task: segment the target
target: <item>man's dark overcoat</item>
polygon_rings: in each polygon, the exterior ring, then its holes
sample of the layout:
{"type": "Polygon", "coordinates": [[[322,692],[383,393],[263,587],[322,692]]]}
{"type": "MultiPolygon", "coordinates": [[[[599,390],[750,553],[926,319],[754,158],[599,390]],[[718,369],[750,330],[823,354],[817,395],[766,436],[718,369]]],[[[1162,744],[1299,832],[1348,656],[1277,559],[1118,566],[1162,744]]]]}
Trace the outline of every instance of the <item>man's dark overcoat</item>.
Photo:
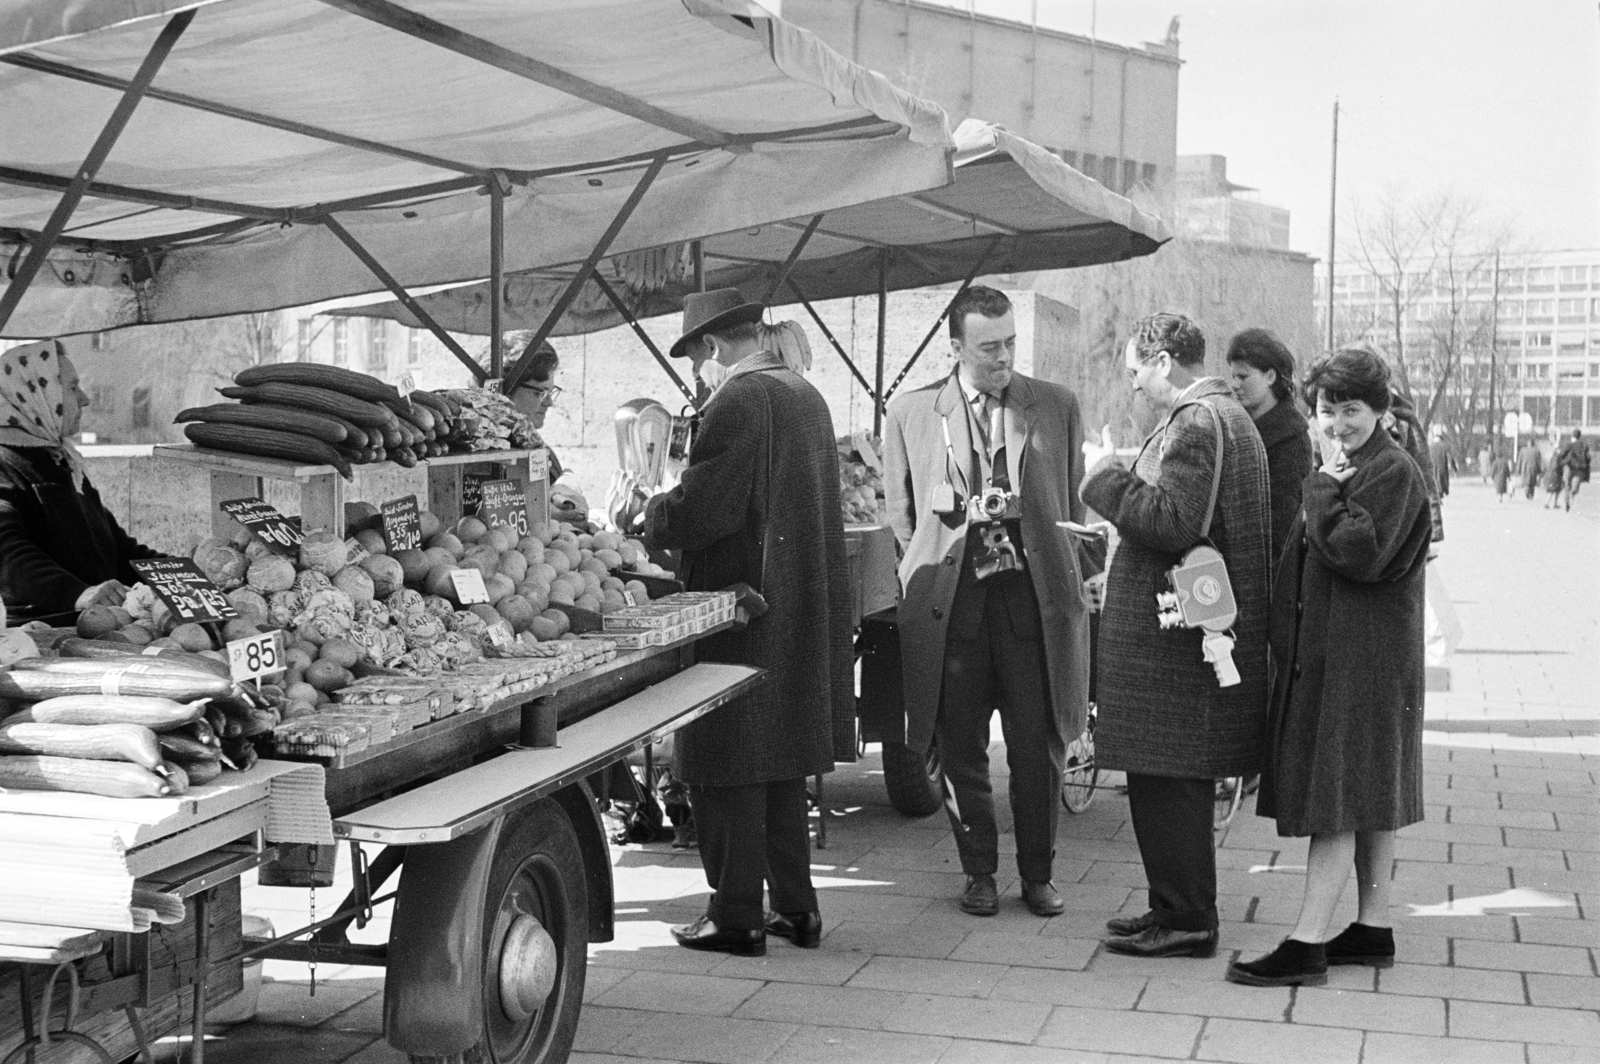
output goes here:
{"type": "Polygon", "coordinates": [[[680,485],[649,502],[645,520],[646,539],[653,548],[683,550],[683,578],[689,590],[718,590],[743,581],[762,592],[771,609],[744,629],[711,637],[696,645],[699,660],[748,664],[769,670],[764,684],[678,731],[675,741],[675,770],[686,783],[705,786],[737,786],[794,779],[832,770],[834,715],[854,719],[854,687],[848,568],[843,532],[836,445],[827,404],[814,387],[785,367],[776,355],[761,353],[742,360],[706,407],[680,485]],[[763,573],[763,539],[771,546],[763,573]]]}
{"type": "MultiPolygon", "coordinates": [[[[936,487],[949,481],[962,498],[962,473],[969,489],[979,481],[963,391],[955,374],[900,397],[889,405],[884,438],[885,482],[889,519],[903,550],[900,572],[903,599],[898,613],[908,745],[919,752],[928,749],[941,700],[947,627],[967,545],[966,515],[932,515],[929,501],[936,487]],[[951,469],[944,432],[947,425],[957,468],[951,469]]],[[[1010,481],[1022,499],[1022,542],[1039,611],[1057,745],[1051,750],[1060,764],[1067,744],[1081,734],[1086,722],[1089,660],[1087,606],[1082,592],[1083,563],[1071,534],[1057,526],[1057,521],[1082,520],[1085,512],[1076,492],[1083,475],[1082,432],[1077,397],[1063,387],[1014,373],[1005,393],[1006,454],[1010,481]]]]}
{"type": "Polygon", "coordinates": [[[1394,830],[1423,818],[1421,746],[1425,682],[1425,565],[1432,532],[1427,486],[1421,472],[1396,443],[1380,429],[1350,457],[1357,472],[1342,485],[1319,470],[1305,479],[1303,517],[1297,524],[1279,567],[1270,621],[1276,678],[1257,813],[1277,819],[1279,833],[1288,837],[1349,830],[1394,830]]]}
{"type": "Polygon", "coordinates": [[[1266,454],[1253,423],[1221,379],[1206,377],[1190,386],[1146,442],[1133,471],[1108,463],[1092,473],[1083,484],[1083,501],[1115,525],[1120,536],[1109,570],[1097,652],[1097,758],[1103,767],[1156,776],[1203,779],[1248,775],[1258,771],[1267,709],[1267,638],[1269,595],[1270,512],[1266,454]],[[1238,606],[1233,655],[1242,683],[1222,689],[1211,665],[1203,660],[1200,629],[1158,627],[1156,595],[1169,587],[1165,575],[1187,549],[1197,544],[1212,486],[1216,451],[1215,416],[1223,427],[1223,474],[1209,537],[1224,557],[1238,606]]]}

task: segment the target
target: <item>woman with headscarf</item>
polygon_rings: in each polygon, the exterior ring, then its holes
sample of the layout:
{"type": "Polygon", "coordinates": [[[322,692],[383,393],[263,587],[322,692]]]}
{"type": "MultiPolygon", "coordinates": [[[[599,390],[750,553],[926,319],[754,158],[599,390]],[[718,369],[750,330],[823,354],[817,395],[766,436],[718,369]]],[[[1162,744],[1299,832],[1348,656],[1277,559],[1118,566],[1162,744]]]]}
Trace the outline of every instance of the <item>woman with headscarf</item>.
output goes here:
{"type": "Polygon", "coordinates": [[[70,624],[74,613],[95,604],[120,605],[130,585],[139,581],[128,562],[160,555],[129,536],[104,506],[68,438],[77,434],[87,397],[80,388],[78,374],[58,342],[46,341],[0,352],[0,595],[13,622],[42,619],[70,624]]]}

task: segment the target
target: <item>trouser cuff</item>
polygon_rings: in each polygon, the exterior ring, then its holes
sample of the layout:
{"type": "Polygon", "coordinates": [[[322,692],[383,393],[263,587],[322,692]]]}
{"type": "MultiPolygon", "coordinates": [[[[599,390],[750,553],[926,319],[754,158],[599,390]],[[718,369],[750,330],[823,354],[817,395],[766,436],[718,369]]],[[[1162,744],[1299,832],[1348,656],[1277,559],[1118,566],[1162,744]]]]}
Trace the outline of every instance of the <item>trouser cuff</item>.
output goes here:
{"type": "Polygon", "coordinates": [[[1152,913],[1158,925],[1169,930],[1193,932],[1216,931],[1220,925],[1216,909],[1202,910],[1171,910],[1152,906],[1152,913]]]}

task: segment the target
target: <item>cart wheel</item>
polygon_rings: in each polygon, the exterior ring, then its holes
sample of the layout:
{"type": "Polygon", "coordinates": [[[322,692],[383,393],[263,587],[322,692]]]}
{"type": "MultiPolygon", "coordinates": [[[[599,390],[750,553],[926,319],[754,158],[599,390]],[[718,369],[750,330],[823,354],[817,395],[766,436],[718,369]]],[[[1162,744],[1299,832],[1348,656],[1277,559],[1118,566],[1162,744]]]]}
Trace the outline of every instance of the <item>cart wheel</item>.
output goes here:
{"type": "MultiPolygon", "coordinates": [[[[503,826],[490,872],[486,894],[483,972],[484,1038],[461,1057],[463,1064],[554,1064],[568,1059],[581,1007],[586,972],[587,906],[583,859],[574,830],[561,808],[548,798],[510,815],[503,826]]],[[[438,1059],[412,1057],[413,1061],[438,1059]]]]}
{"type": "Polygon", "coordinates": [[[938,811],[943,803],[942,770],[936,743],[931,743],[926,756],[919,755],[903,743],[883,742],[882,747],[882,761],[887,792],[892,807],[903,815],[910,817],[925,817],[938,811]]]}
{"type": "Polygon", "coordinates": [[[1096,792],[1099,771],[1096,759],[1093,733],[1094,719],[1092,709],[1084,732],[1067,747],[1062,777],[1061,798],[1064,807],[1070,812],[1076,814],[1084,812],[1092,802],[1096,792]]]}
{"type": "Polygon", "coordinates": [[[1216,781],[1214,800],[1214,829],[1220,831],[1228,826],[1241,804],[1244,790],[1244,779],[1240,777],[1230,777],[1216,781]]]}

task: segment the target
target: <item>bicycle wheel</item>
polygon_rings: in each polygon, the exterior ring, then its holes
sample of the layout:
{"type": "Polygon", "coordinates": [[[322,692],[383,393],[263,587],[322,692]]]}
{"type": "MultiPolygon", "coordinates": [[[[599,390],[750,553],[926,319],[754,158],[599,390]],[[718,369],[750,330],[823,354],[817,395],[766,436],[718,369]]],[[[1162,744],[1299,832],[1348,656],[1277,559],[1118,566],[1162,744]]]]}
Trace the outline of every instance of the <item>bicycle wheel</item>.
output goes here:
{"type": "Polygon", "coordinates": [[[1092,802],[1096,791],[1099,771],[1095,755],[1093,734],[1094,709],[1091,705],[1088,721],[1084,732],[1068,746],[1062,778],[1061,797],[1063,806],[1070,812],[1076,814],[1084,812],[1092,802]]]}
{"type": "Polygon", "coordinates": [[[1240,807],[1244,791],[1244,780],[1240,777],[1230,777],[1216,781],[1214,800],[1214,829],[1219,831],[1227,827],[1240,807]]]}

